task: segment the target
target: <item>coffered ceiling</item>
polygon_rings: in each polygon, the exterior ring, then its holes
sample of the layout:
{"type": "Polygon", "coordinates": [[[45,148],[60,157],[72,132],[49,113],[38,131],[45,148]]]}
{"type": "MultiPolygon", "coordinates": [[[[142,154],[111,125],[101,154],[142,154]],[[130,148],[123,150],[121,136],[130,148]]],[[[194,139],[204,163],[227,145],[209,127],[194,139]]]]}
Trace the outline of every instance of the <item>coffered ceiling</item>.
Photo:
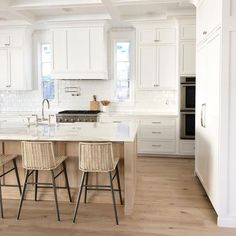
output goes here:
{"type": "Polygon", "coordinates": [[[114,24],[118,24],[122,22],[141,20],[156,19],[165,18],[173,16],[187,16],[196,14],[194,6],[191,2],[191,0],[0,0],[0,24],[6,24],[11,21],[25,21],[29,23],[41,21],[74,20],[105,19],[110,19],[114,24]]]}

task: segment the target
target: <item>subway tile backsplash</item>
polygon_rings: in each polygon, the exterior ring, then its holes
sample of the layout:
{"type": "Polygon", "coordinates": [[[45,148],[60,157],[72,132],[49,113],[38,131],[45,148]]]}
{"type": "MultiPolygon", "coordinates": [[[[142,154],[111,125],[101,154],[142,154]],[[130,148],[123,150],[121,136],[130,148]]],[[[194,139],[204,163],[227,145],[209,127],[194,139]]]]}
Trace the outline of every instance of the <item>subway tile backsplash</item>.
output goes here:
{"type": "MultiPolygon", "coordinates": [[[[135,94],[134,102],[127,106],[126,105],[113,102],[114,86],[114,81],[112,80],[105,81],[93,80],[60,80],[56,82],[56,96],[55,100],[51,101],[51,110],[56,112],[57,111],[67,109],[89,109],[89,101],[92,100],[92,95],[97,95],[97,99],[100,100],[106,99],[112,101],[110,108],[111,111],[144,111],[167,112],[176,112],[178,104],[176,93],[175,91],[137,91],[135,94]]],[[[30,91],[0,91],[0,111],[2,112],[19,111],[34,112],[41,110],[42,95],[40,89],[30,91]]]]}

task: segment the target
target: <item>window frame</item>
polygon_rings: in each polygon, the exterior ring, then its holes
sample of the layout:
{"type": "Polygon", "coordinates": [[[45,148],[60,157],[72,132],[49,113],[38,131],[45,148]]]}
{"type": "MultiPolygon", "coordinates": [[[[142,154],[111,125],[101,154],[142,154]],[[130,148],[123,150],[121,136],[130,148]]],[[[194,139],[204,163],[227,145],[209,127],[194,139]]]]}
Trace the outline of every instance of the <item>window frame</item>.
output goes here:
{"type": "Polygon", "coordinates": [[[110,71],[111,77],[114,81],[113,85],[114,105],[118,107],[130,107],[135,105],[135,62],[135,31],[132,29],[115,29],[110,32],[110,50],[111,56],[110,71]],[[119,42],[129,42],[130,44],[130,56],[129,54],[130,62],[130,77],[129,75],[130,86],[129,90],[130,92],[130,96],[129,100],[121,101],[123,100],[116,99],[116,83],[117,79],[116,70],[116,44],[119,42]]]}
{"type": "MultiPolygon", "coordinates": [[[[40,71],[39,75],[40,73],[39,82],[40,90],[42,99],[44,99],[43,92],[43,79],[42,81],[43,75],[43,64],[46,63],[50,63],[51,65],[51,71],[52,73],[52,68],[53,64],[52,59],[52,43],[50,42],[40,42],[39,49],[40,65],[39,69],[40,67],[40,71]],[[43,62],[42,57],[42,49],[43,45],[50,45],[51,49],[51,61],[49,62],[43,62]]],[[[54,101],[56,98],[56,84],[54,79],[54,98],[51,98],[47,100],[54,101]]]]}
{"type": "Polygon", "coordinates": [[[122,103],[130,103],[132,100],[132,90],[131,71],[132,71],[131,66],[131,41],[129,40],[123,40],[115,39],[113,45],[114,52],[113,53],[113,59],[114,79],[115,83],[114,84],[114,89],[115,89],[114,93],[115,98],[115,102],[122,103]],[[129,43],[129,70],[128,72],[129,76],[128,82],[129,80],[129,99],[123,100],[118,99],[116,96],[116,85],[118,80],[117,75],[117,47],[117,43],[129,43]]]}

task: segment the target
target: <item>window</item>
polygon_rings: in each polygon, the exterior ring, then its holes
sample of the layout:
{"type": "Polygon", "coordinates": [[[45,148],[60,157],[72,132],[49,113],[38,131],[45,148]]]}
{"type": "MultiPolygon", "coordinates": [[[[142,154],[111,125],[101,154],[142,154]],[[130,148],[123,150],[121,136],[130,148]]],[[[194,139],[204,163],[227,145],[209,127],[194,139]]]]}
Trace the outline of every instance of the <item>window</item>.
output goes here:
{"type": "Polygon", "coordinates": [[[122,42],[120,41],[115,43],[115,54],[114,63],[115,85],[115,94],[116,100],[124,102],[126,101],[130,101],[131,97],[130,90],[130,62],[130,42],[122,42]]]}
{"type": "Polygon", "coordinates": [[[48,43],[46,43],[41,45],[41,77],[42,91],[43,99],[54,99],[55,97],[54,81],[51,76],[51,45],[48,43]]]}

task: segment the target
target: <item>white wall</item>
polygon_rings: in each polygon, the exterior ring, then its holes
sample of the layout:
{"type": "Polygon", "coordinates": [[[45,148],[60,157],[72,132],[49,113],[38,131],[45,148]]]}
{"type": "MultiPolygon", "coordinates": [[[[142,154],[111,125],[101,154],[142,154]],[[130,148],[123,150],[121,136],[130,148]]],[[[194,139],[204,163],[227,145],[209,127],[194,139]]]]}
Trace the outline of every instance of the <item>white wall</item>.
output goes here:
{"type": "MultiPolygon", "coordinates": [[[[98,96],[98,100],[107,99],[113,101],[114,87],[113,73],[111,69],[111,63],[110,65],[110,80],[106,81],[100,81],[92,80],[86,81],[82,80],[68,81],[63,80],[61,81],[57,81],[56,98],[55,100],[51,102],[51,109],[55,111],[66,109],[89,109],[89,102],[94,94],[98,96]],[[79,87],[81,90],[81,96],[73,96],[69,93],[65,93],[65,87],[79,87]]],[[[0,112],[13,111],[39,111],[41,108],[41,104],[42,98],[39,77],[40,79],[40,71],[38,71],[40,63],[38,59],[38,52],[40,43],[50,42],[50,33],[47,31],[38,31],[34,33],[33,38],[34,50],[33,48],[34,68],[33,78],[34,84],[34,91],[22,91],[0,92],[0,112]]],[[[122,104],[113,102],[111,105],[111,110],[116,111],[142,111],[169,112],[177,112],[176,91],[135,91],[135,70],[134,66],[132,70],[133,92],[133,101],[128,104],[122,104]]],[[[111,35],[110,46],[113,39],[117,38],[124,39],[126,35],[132,42],[133,46],[135,46],[134,38],[131,32],[126,31],[124,32],[117,31],[111,35]]],[[[112,54],[110,49],[109,52],[109,61],[111,61],[112,54]]],[[[135,53],[132,53],[132,61],[135,62],[135,53]]],[[[135,52],[135,47],[133,47],[133,52],[135,52]]]]}

